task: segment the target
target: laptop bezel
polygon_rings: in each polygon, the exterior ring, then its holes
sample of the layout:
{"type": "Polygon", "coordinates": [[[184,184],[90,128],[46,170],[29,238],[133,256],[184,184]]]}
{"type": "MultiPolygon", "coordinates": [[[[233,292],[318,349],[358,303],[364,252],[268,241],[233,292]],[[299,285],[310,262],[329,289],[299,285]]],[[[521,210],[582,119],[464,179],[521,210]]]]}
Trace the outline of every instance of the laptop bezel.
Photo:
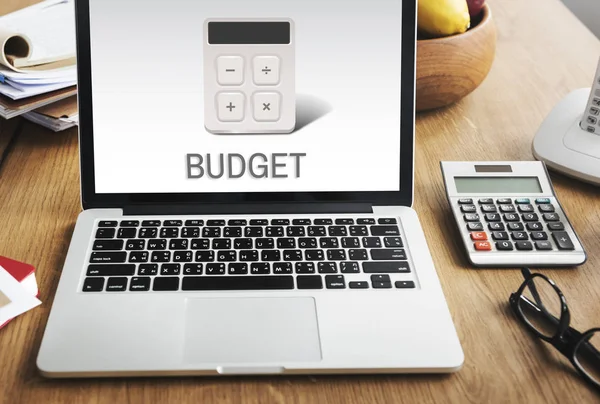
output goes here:
{"type": "Polygon", "coordinates": [[[402,2],[402,49],[400,131],[400,191],[350,192],[315,192],[215,193],[161,193],[101,194],[96,192],[95,183],[92,82],[90,32],[89,0],[75,0],[77,41],[79,125],[80,162],[82,203],[83,209],[102,208],[121,208],[126,206],[147,205],[157,206],[170,205],[261,203],[364,203],[380,206],[391,205],[412,206],[414,181],[415,85],[416,49],[416,0],[397,0],[402,2]]]}

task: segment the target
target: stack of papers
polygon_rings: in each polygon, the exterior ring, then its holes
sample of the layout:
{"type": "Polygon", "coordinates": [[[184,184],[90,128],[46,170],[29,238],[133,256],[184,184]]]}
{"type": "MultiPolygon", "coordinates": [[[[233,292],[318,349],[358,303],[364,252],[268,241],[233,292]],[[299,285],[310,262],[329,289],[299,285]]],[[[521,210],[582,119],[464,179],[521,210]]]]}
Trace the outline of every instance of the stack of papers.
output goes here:
{"type": "Polygon", "coordinates": [[[0,116],[8,119],[25,113],[39,107],[73,95],[77,83],[76,60],[75,56],[76,48],[74,12],[74,0],[46,0],[35,5],[4,16],[0,17],[0,116]]]}
{"type": "Polygon", "coordinates": [[[78,125],[79,119],[76,96],[73,96],[45,107],[43,107],[31,112],[26,113],[22,116],[28,120],[57,132],[65,130],[78,125]]]}

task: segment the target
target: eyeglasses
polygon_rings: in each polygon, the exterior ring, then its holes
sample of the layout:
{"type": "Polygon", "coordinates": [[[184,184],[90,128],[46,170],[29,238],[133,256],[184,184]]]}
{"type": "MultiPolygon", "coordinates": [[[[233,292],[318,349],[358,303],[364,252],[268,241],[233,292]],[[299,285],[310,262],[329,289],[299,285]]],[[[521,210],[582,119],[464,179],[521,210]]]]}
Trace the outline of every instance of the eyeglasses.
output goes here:
{"type": "Polygon", "coordinates": [[[570,326],[570,314],[564,295],[554,282],[544,275],[537,273],[533,273],[527,268],[523,268],[522,272],[525,279],[518,291],[510,295],[510,306],[515,314],[535,335],[554,346],[560,352],[567,357],[576,369],[585,379],[596,387],[600,389],[600,328],[591,329],[584,333],[579,332],[570,326]]]}

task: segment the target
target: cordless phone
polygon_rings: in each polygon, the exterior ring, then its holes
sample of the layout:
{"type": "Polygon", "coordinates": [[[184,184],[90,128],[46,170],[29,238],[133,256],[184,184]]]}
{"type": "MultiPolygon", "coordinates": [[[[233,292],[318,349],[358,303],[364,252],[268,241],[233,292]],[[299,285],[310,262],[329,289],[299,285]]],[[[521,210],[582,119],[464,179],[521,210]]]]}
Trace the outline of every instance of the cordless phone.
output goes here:
{"type": "Polygon", "coordinates": [[[580,124],[581,128],[588,132],[600,135],[600,62],[599,62],[594,79],[587,105],[583,115],[583,118],[580,124]]]}

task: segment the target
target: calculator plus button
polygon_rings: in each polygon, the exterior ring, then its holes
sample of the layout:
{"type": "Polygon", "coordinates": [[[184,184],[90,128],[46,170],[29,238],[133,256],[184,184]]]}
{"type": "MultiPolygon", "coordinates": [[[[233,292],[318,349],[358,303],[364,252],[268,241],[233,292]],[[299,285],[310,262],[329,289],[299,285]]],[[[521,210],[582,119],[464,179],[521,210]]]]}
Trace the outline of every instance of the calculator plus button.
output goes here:
{"type": "Polygon", "coordinates": [[[505,226],[504,223],[498,222],[493,222],[488,224],[488,228],[492,231],[503,231],[505,230],[505,226]]]}
{"type": "Polygon", "coordinates": [[[520,204],[530,204],[530,199],[528,198],[517,198],[515,201],[515,203],[520,204]]]}
{"type": "Polygon", "coordinates": [[[565,229],[564,224],[560,222],[556,222],[552,223],[548,223],[548,229],[552,231],[561,231],[565,229]]]}
{"type": "Polygon", "coordinates": [[[467,228],[469,231],[473,231],[477,232],[478,231],[482,231],[484,228],[482,224],[483,223],[478,222],[476,223],[469,223],[467,224],[467,228]]]}
{"type": "Polygon", "coordinates": [[[473,204],[473,199],[469,198],[462,198],[458,200],[458,203],[462,205],[467,204],[467,205],[472,204],[473,204]]]}
{"type": "Polygon", "coordinates": [[[465,213],[469,213],[476,212],[476,208],[475,205],[465,205],[461,206],[461,212],[465,213]]]}
{"type": "Polygon", "coordinates": [[[513,232],[511,233],[512,239],[516,241],[523,240],[528,240],[528,236],[526,232],[522,232],[518,231],[517,232],[513,232]]]}
{"type": "Polygon", "coordinates": [[[532,205],[530,204],[523,204],[518,207],[519,212],[522,213],[529,213],[534,211],[534,209],[532,205]]]}
{"type": "Polygon", "coordinates": [[[280,111],[281,97],[279,93],[273,92],[261,92],[253,94],[253,115],[255,120],[259,122],[274,122],[280,120],[280,111]]]}
{"type": "Polygon", "coordinates": [[[490,214],[485,214],[486,221],[489,222],[497,222],[501,221],[501,218],[499,214],[495,213],[488,213],[490,214]]]}
{"type": "Polygon", "coordinates": [[[472,232],[470,235],[471,239],[474,241],[484,241],[488,240],[488,237],[486,232],[472,232]]]}
{"type": "Polygon", "coordinates": [[[253,61],[253,77],[255,85],[277,85],[280,80],[280,59],[276,56],[256,56],[253,61]]]}
{"type": "Polygon", "coordinates": [[[495,205],[481,205],[481,208],[482,212],[487,213],[493,213],[497,212],[497,209],[495,205]]]}
{"type": "Polygon", "coordinates": [[[529,251],[533,250],[533,245],[531,242],[527,241],[519,241],[515,243],[516,247],[517,250],[524,251],[529,251]]]}
{"type": "Polygon", "coordinates": [[[464,216],[464,220],[467,222],[477,222],[481,219],[480,218],[478,214],[465,214],[464,216]]]}
{"type": "Polygon", "coordinates": [[[543,227],[541,223],[537,222],[531,222],[526,224],[527,230],[532,231],[538,231],[543,230],[543,227]]]}
{"type": "Polygon", "coordinates": [[[477,241],[479,242],[475,242],[474,245],[475,250],[480,251],[491,251],[492,247],[491,248],[491,243],[487,241],[477,241]]]}
{"type": "Polygon", "coordinates": [[[243,93],[239,92],[225,92],[217,94],[217,101],[218,119],[223,122],[241,122],[244,118],[245,97],[243,93]]]}
{"type": "Polygon", "coordinates": [[[512,203],[512,199],[508,198],[499,198],[498,200],[497,198],[497,203],[500,204],[510,204],[512,203]]]}
{"type": "Polygon", "coordinates": [[[514,231],[522,231],[524,230],[524,226],[523,223],[517,222],[512,222],[507,224],[509,230],[514,231]]]}
{"type": "Polygon", "coordinates": [[[527,214],[523,214],[522,217],[523,221],[528,222],[537,222],[539,219],[538,215],[534,213],[525,213],[527,214]]]}
{"type": "Polygon", "coordinates": [[[552,244],[548,241],[536,241],[535,244],[537,250],[552,250],[552,244]]]}
{"type": "Polygon", "coordinates": [[[496,245],[497,250],[504,251],[510,251],[514,249],[512,242],[508,241],[499,241],[501,242],[497,242],[496,245]]]}
{"type": "Polygon", "coordinates": [[[495,241],[502,240],[508,240],[509,238],[508,233],[501,231],[497,231],[499,232],[493,232],[492,234],[493,240],[497,240],[495,241]]]}
{"type": "Polygon", "coordinates": [[[240,56],[220,56],[217,60],[217,80],[220,85],[241,85],[244,81],[244,59],[240,56]]]}
{"type": "Polygon", "coordinates": [[[555,213],[545,213],[544,212],[543,217],[546,222],[554,222],[559,221],[559,218],[557,214],[555,213]]]}
{"type": "Polygon", "coordinates": [[[537,205],[541,204],[550,204],[551,202],[549,198],[539,198],[535,201],[537,205]]]}
{"type": "Polygon", "coordinates": [[[538,206],[539,211],[543,213],[551,213],[555,212],[555,207],[551,204],[544,204],[538,206]]]}
{"type": "Polygon", "coordinates": [[[558,231],[552,233],[553,238],[557,245],[560,250],[574,250],[575,248],[567,232],[558,231]]]}
{"type": "Polygon", "coordinates": [[[494,202],[492,198],[481,198],[483,199],[479,199],[479,204],[493,204],[494,202]]]}

